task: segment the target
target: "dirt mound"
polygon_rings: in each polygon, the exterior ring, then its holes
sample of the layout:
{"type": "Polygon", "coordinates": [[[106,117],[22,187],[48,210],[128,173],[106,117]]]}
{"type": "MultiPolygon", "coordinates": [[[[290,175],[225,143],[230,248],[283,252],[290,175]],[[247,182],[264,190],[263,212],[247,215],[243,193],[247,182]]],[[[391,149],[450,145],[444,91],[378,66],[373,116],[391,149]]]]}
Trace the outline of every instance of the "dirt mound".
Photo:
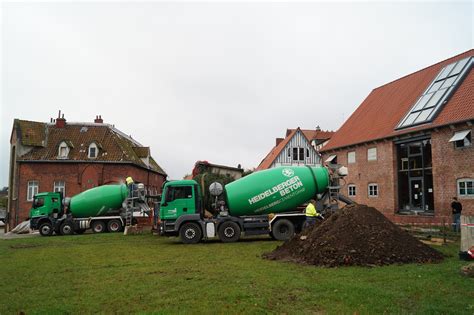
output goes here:
{"type": "Polygon", "coordinates": [[[264,254],[264,258],[275,260],[284,260],[307,264],[331,267],[350,265],[367,266],[408,263],[416,263],[437,262],[443,260],[443,255],[430,247],[424,244],[388,220],[385,216],[375,209],[362,205],[349,205],[317,225],[302,232],[280,246],[270,253],[264,254]]]}

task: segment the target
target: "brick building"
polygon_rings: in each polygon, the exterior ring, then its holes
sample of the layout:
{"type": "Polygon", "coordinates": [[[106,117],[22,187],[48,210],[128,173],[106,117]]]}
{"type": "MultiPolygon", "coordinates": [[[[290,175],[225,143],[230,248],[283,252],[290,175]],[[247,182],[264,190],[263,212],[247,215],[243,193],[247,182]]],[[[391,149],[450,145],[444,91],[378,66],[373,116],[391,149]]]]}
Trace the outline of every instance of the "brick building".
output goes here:
{"type": "Polygon", "coordinates": [[[257,170],[262,170],[278,166],[287,165],[321,165],[321,160],[319,151],[324,144],[326,144],[331,137],[333,133],[332,131],[322,131],[318,125],[314,130],[308,129],[300,129],[299,127],[295,129],[287,129],[285,138],[276,138],[275,146],[272,149],[262,161],[257,168],[257,170]]]}
{"type": "Polygon", "coordinates": [[[122,182],[128,176],[132,176],[135,181],[144,183],[149,194],[155,194],[160,193],[161,187],[167,175],[151,156],[149,147],[145,147],[110,124],[105,124],[100,116],[96,117],[93,123],[67,123],[64,115],[48,123],[30,121],[15,119],[10,140],[11,145],[10,158],[8,221],[7,230],[28,218],[33,197],[37,192],[52,191],[61,191],[67,196],[72,196],[93,187],[111,183],[122,182]]]}
{"type": "Polygon", "coordinates": [[[463,205],[463,214],[474,214],[474,149],[473,145],[474,101],[474,76],[472,72],[474,49],[463,53],[413,73],[374,89],[344,124],[333,136],[327,145],[322,149],[323,159],[347,166],[349,170],[349,175],[346,180],[347,185],[345,193],[357,202],[374,206],[392,220],[399,223],[439,223],[451,220],[451,198],[456,195],[463,205]]]}

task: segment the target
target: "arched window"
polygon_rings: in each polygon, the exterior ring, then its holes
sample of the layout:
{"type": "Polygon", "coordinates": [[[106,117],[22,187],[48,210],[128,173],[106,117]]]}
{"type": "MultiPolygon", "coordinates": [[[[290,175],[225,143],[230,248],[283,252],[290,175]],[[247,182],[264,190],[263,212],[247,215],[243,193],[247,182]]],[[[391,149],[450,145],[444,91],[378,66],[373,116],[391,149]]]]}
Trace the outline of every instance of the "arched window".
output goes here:
{"type": "Polygon", "coordinates": [[[98,146],[94,142],[90,144],[88,150],[88,157],[91,159],[93,159],[97,157],[98,155],[98,146]]]}
{"type": "Polygon", "coordinates": [[[58,158],[65,159],[67,158],[69,153],[70,149],[68,145],[65,141],[62,141],[59,146],[58,151],[58,158]]]}

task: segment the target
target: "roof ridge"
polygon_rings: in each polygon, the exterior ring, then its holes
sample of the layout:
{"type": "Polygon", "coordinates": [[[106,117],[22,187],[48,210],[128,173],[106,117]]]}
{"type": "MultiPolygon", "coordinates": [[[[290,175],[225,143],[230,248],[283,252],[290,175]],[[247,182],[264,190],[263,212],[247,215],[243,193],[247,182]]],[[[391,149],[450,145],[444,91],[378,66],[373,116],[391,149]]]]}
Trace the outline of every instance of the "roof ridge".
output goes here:
{"type": "Polygon", "coordinates": [[[429,68],[431,68],[442,63],[460,56],[469,52],[472,51],[474,56],[474,49],[470,49],[468,50],[463,52],[445,59],[436,63],[430,65],[420,69],[416,71],[403,76],[399,78],[388,82],[373,89],[372,91],[374,91],[378,89],[386,86],[391,84],[408,77],[425,70],[429,68]]]}

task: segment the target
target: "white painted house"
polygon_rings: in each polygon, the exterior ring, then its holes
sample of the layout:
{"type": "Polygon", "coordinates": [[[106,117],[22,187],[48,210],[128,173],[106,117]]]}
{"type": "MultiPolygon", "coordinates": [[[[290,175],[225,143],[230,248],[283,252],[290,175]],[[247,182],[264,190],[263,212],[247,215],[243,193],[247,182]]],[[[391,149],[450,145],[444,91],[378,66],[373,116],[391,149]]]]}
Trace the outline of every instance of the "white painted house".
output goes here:
{"type": "Polygon", "coordinates": [[[276,138],[276,142],[275,145],[266,157],[265,157],[257,168],[257,170],[261,170],[279,166],[317,165],[321,164],[321,160],[319,150],[332,136],[333,132],[329,131],[323,131],[318,127],[314,130],[304,130],[299,128],[293,129],[287,129],[286,136],[285,138],[276,138]]]}

